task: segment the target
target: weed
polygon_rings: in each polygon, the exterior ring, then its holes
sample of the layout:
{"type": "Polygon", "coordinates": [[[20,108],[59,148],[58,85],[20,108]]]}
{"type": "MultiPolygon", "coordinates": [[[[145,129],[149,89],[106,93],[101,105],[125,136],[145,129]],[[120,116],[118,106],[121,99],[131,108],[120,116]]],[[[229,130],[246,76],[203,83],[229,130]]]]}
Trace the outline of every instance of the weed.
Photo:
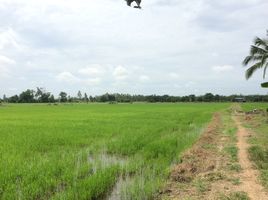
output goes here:
{"type": "Polygon", "coordinates": [[[239,178],[230,178],[232,179],[227,179],[231,182],[232,182],[233,185],[237,185],[241,184],[241,182],[239,178]]]}
{"type": "Polygon", "coordinates": [[[208,190],[209,186],[207,182],[201,179],[198,179],[193,182],[195,183],[193,183],[196,188],[198,192],[203,193],[208,190]]]}
{"type": "Polygon", "coordinates": [[[248,195],[244,192],[233,192],[228,195],[221,195],[220,199],[223,200],[249,200],[249,199],[248,195]]]}
{"type": "Polygon", "coordinates": [[[237,162],[238,161],[238,157],[237,152],[238,154],[238,148],[234,145],[230,145],[226,147],[225,146],[225,151],[231,156],[231,160],[234,162],[237,162]]]}
{"type": "Polygon", "coordinates": [[[268,167],[268,151],[263,148],[262,147],[258,145],[254,145],[249,148],[249,152],[251,160],[253,160],[255,162],[259,169],[267,169],[268,167]]]}
{"type": "Polygon", "coordinates": [[[238,163],[230,163],[229,168],[231,170],[236,172],[240,172],[242,169],[240,164],[238,163]]]}

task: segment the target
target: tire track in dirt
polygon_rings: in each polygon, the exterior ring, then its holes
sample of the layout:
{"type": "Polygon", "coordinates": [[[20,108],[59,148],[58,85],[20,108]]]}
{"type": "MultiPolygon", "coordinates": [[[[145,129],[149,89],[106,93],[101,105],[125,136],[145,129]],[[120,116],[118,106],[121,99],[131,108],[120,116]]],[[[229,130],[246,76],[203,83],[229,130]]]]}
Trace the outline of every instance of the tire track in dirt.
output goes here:
{"type": "Polygon", "coordinates": [[[259,172],[253,168],[253,166],[249,158],[248,150],[249,146],[247,140],[250,134],[249,133],[247,129],[242,126],[240,121],[238,117],[237,116],[233,116],[233,120],[234,120],[236,124],[238,129],[237,134],[237,146],[239,150],[238,155],[239,162],[241,166],[242,170],[241,174],[240,175],[242,184],[240,186],[242,191],[246,192],[251,200],[268,200],[268,195],[265,191],[263,187],[259,182],[257,178],[258,178],[259,172]]]}

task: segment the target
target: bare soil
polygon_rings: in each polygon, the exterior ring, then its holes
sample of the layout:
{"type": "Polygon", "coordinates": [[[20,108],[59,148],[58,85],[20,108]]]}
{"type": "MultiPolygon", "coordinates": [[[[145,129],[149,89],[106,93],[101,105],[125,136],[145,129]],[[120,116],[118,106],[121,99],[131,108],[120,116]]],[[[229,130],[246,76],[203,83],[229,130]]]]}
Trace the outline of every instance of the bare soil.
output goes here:
{"type": "Polygon", "coordinates": [[[162,191],[158,198],[159,199],[173,199],[171,200],[180,199],[215,199],[219,192],[227,185],[232,185],[231,183],[225,184],[221,182],[225,180],[223,180],[226,175],[222,173],[221,168],[223,168],[222,163],[227,162],[228,158],[227,156],[221,153],[223,151],[224,145],[227,141],[229,139],[220,134],[222,126],[222,121],[220,113],[216,113],[198,141],[194,144],[192,148],[185,152],[181,160],[182,162],[174,167],[172,170],[169,182],[167,184],[166,188],[162,191]]]}
{"type": "MultiPolygon", "coordinates": [[[[248,150],[249,145],[246,139],[251,136],[247,129],[241,126],[241,123],[238,116],[233,116],[231,120],[229,112],[229,119],[232,124],[224,124],[222,118],[222,114],[216,113],[208,126],[203,133],[198,141],[194,144],[192,148],[187,151],[182,155],[181,162],[172,169],[170,179],[163,190],[159,194],[156,199],[168,200],[196,200],[203,199],[207,200],[226,199],[246,199],[243,197],[238,197],[235,195],[245,195],[254,200],[268,200],[268,196],[264,189],[258,180],[258,171],[254,169],[253,165],[249,159],[248,150]],[[234,160],[231,155],[225,150],[230,147],[230,146],[238,150],[237,157],[239,159],[234,160]],[[237,127],[237,138],[235,139],[231,136],[225,133],[228,129],[237,127]]],[[[235,130],[233,133],[235,137],[235,130]]]]}
{"type": "Polygon", "coordinates": [[[259,174],[258,170],[254,169],[253,165],[249,159],[248,151],[249,145],[247,141],[248,137],[251,135],[248,130],[243,127],[238,117],[233,117],[234,120],[238,128],[237,137],[238,140],[237,145],[239,149],[238,156],[240,165],[241,165],[243,171],[242,171],[240,175],[242,183],[240,186],[243,191],[247,192],[248,196],[253,200],[264,200],[268,199],[268,196],[263,187],[259,182],[257,178],[258,176],[259,178],[259,174]]]}

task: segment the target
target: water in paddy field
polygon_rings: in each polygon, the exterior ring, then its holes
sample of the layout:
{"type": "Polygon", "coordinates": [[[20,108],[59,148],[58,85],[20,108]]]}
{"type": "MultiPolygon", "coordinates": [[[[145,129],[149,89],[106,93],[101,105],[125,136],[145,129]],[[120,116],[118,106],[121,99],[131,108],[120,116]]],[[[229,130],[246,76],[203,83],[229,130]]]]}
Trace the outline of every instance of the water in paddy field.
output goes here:
{"type": "Polygon", "coordinates": [[[131,180],[131,178],[129,176],[125,177],[120,176],[117,182],[113,188],[112,192],[110,193],[106,199],[107,200],[116,200],[127,199],[126,187],[131,180]]]}
{"type": "Polygon", "coordinates": [[[103,153],[96,155],[90,155],[88,158],[88,162],[92,164],[93,166],[93,172],[95,173],[98,169],[99,168],[104,168],[108,167],[112,165],[118,165],[123,168],[126,164],[127,163],[127,159],[122,157],[120,157],[103,152],[103,153]]]}
{"type": "MultiPolygon", "coordinates": [[[[108,154],[104,152],[103,153],[96,155],[90,155],[88,158],[88,162],[90,162],[93,166],[93,173],[94,173],[100,168],[104,168],[108,167],[112,165],[119,165],[122,169],[127,163],[127,159],[113,155],[108,154]]],[[[123,177],[121,174],[113,188],[107,195],[104,199],[107,200],[114,200],[127,199],[125,198],[126,196],[125,187],[130,181],[130,177],[126,176],[127,177],[123,177]]]]}

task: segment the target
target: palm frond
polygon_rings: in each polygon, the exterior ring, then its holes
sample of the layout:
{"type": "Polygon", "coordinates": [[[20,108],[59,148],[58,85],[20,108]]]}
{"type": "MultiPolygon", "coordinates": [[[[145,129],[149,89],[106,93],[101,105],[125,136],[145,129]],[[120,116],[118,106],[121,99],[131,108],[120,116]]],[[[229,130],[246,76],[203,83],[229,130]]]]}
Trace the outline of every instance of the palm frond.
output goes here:
{"type": "Polygon", "coordinates": [[[256,63],[249,68],[247,69],[246,74],[246,78],[247,80],[252,76],[255,71],[262,67],[261,62],[257,62],[259,63],[256,63]]]}
{"type": "Polygon", "coordinates": [[[268,53],[268,51],[260,47],[252,45],[250,51],[250,55],[260,55],[268,53]]]}
{"type": "Polygon", "coordinates": [[[266,72],[268,67],[268,63],[267,62],[264,68],[263,74],[263,78],[264,80],[266,76],[266,72]]]}
{"type": "Polygon", "coordinates": [[[268,41],[266,39],[262,39],[258,37],[257,36],[254,40],[254,44],[257,46],[261,46],[266,47],[268,46],[268,41]]]}
{"type": "Polygon", "coordinates": [[[261,84],[261,87],[266,88],[268,88],[268,82],[265,82],[261,84]]]}
{"type": "Polygon", "coordinates": [[[263,54],[261,59],[261,63],[263,67],[267,62],[268,56],[268,52],[267,54],[263,54]]]}
{"type": "Polygon", "coordinates": [[[248,79],[252,76],[255,71],[261,68],[263,68],[263,78],[265,78],[267,69],[268,67],[268,39],[262,39],[258,37],[257,36],[254,40],[254,45],[251,46],[249,55],[243,60],[242,64],[245,66],[249,65],[249,63],[252,63],[252,67],[251,65],[246,71],[246,79],[248,79]]]}
{"type": "Polygon", "coordinates": [[[257,57],[256,55],[254,56],[250,55],[248,56],[243,60],[242,64],[245,66],[246,66],[251,62],[253,62],[258,61],[258,62],[262,60],[263,56],[258,55],[257,57]]]}

